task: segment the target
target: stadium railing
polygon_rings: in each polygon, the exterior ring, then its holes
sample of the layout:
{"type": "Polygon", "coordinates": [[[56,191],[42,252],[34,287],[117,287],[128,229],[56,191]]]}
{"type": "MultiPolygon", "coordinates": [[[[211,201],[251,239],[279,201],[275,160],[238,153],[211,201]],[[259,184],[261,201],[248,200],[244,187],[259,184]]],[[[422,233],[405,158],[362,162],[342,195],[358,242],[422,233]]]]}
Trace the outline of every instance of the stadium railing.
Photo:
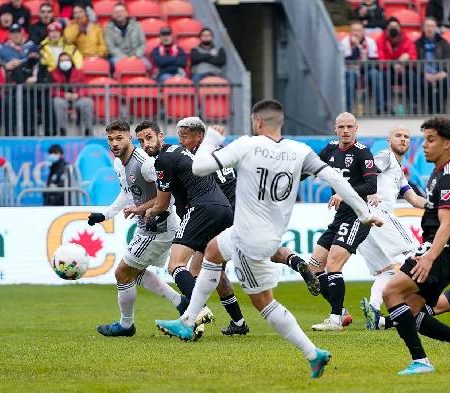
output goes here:
{"type": "Polygon", "coordinates": [[[431,61],[419,60],[406,62],[392,61],[347,61],[345,69],[346,104],[347,110],[353,112],[359,117],[384,117],[397,116],[420,117],[449,112],[448,93],[450,80],[448,75],[443,79],[432,82],[427,81],[426,74],[435,75],[439,72],[448,72],[450,68],[450,60],[431,61]]]}
{"type": "MultiPolygon", "coordinates": [[[[230,130],[240,133],[244,132],[241,109],[237,104],[236,97],[242,94],[242,88],[240,84],[203,83],[199,86],[188,84],[161,86],[154,84],[119,84],[108,78],[104,78],[104,84],[85,84],[81,85],[61,84],[45,84],[23,85],[8,84],[0,85],[0,136],[63,136],[56,125],[53,97],[54,89],[61,89],[65,92],[78,92],[81,96],[90,98],[94,109],[94,128],[101,127],[115,118],[127,118],[133,123],[149,119],[156,121],[166,130],[170,131],[181,117],[192,116],[201,116],[207,123],[220,123],[230,130]]],[[[69,124],[65,131],[72,136],[85,136],[85,125],[81,124],[81,115],[74,105],[69,105],[68,110],[69,124]]]]}

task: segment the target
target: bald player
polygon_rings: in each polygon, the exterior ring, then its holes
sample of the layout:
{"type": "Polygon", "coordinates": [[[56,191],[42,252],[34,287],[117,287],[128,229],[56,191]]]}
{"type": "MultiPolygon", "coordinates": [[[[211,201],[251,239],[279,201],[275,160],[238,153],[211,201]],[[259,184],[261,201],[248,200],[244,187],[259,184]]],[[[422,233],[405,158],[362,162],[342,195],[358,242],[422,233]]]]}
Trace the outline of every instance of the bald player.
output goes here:
{"type": "MultiPolygon", "coordinates": [[[[342,273],[343,267],[352,254],[356,254],[356,249],[366,238],[370,230],[370,226],[361,223],[354,211],[345,203],[340,195],[333,194],[328,204],[329,208],[335,207],[336,213],[333,221],[319,239],[311,257],[310,264],[318,277],[321,285],[321,293],[331,306],[330,316],[321,323],[312,326],[313,330],[326,331],[336,331],[341,330],[351,322],[351,318],[343,307],[345,294],[345,285],[342,273]]],[[[367,196],[377,193],[377,171],[372,154],[368,148],[356,140],[358,125],[356,119],[353,114],[345,112],[338,115],[336,119],[335,130],[338,140],[330,142],[319,154],[320,158],[344,177],[363,200],[367,201],[367,196]]]]}
{"type": "Polygon", "coordinates": [[[375,155],[375,164],[379,172],[377,179],[377,194],[368,198],[372,213],[383,219],[384,223],[383,228],[372,228],[365,241],[358,248],[375,278],[371,291],[370,301],[363,297],[361,307],[365,316],[367,329],[372,330],[384,326],[383,317],[380,318],[380,309],[382,302],[382,293],[388,282],[396,272],[396,264],[400,263],[419,246],[418,242],[410,237],[397,218],[393,213],[397,198],[403,198],[413,206],[419,208],[424,208],[427,200],[419,195],[409,186],[401,167],[402,161],[410,146],[410,132],[405,126],[396,126],[391,131],[388,138],[389,144],[389,149],[383,150],[375,155]]]}

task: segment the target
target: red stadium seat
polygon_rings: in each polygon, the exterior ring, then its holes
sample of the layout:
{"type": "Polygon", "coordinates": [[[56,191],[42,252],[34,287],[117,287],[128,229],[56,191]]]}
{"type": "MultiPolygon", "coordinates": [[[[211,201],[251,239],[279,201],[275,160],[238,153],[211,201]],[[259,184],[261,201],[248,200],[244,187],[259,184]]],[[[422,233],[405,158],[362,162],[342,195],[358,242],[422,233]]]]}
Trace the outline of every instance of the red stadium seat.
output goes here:
{"type": "Polygon", "coordinates": [[[177,39],[181,37],[188,36],[198,36],[200,32],[204,25],[199,21],[194,19],[188,18],[181,18],[169,23],[169,24],[172,29],[174,35],[177,39]]]}
{"type": "Polygon", "coordinates": [[[422,35],[422,32],[420,31],[408,31],[407,34],[411,41],[414,42],[418,40],[422,35]]]}
{"type": "Polygon", "coordinates": [[[366,33],[366,35],[376,41],[377,41],[377,39],[381,36],[382,32],[380,31],[373,31],[369,33],[366,33]]]}
{"type": "Polygon", "coordinates": [[[393,16],[399,11],[404,10],[415,10],[415,5],[414,0],[384,0],[382,5],[384,9],[386,18],[393,16]]]}
{"type": "Polygon", "coordinates": [[[360,6],[363,1],[364,0],[348,0],[348,2],[352,8],[354,10],[355,10],[360,6]]]}
{"type": "MultiPolygon", "coordinates": [[[[59,3],[56,1],[33,0],[28,0],[23,3],[23,5],[29,8],[31,13],[31,23],[36,23],[39,19],[39,15],[40,7],[42,3],[46,3],[50,4],[53,9],[54,13],[54,16],[59,16],[59,3]]],[[[2,4],[7,2],[9,1],[4,1],[6,2],[0,2],[0,4],[2,4]]]]}
{"type": "Polygon", "coordinates": [[[149,18],[161,18],[161,12],[160,7],[158,3],[154,1],[142,0],[135,0],[127,3],[127,7],[130,17],[134,17],[138,20],[149,18]]]}
{"type": "Polygon", "coordinates": [[[182,48],[187,54],[189,54],[193,48],[197,47],[200,43],[200,39],[197,37],[181,37],[177,42],[178,46],[182,48]]]}
{"type": "Polygon", "coordinates": [[[105,22],[110,20],[111,18],[112,11],[117,2],[113,0],[101,0],[93,3],[93,8],[98,18],[98,22],[103,25],[104,23],[105,22]]]}
{"type": "Polygon", "coordinates": [[[145,117],[154,117],[159,113],[158,108],[159,89],[155,81],[146,77],[135,77],[128,80],[127,83],[131,85],[143,85],[141,86],[131,86],[123,88],[123,96],[125,97],[129,116],[142,118],[145,117]]]}
{"type": "Polygon", "coordinates": [[[136,57],[128,57],[118,60],[115,64],[115,76],[117,80],[121,83],[126,83],[128,79],[133,78],[139,76],[146,76],[147,74],[146,65],[140,58],[136,57]]]}
{"type": "Polygon", "coordinates": [[[343,40],[345,37],[349,36],[349,32],[345,31],[335,31],[335,33],[336,37],[339,42],[343,40]]]}
{"type": "Polygon", "coordinates": [[[206,120],[225,120],[230,117],[231,109],[230,100],[231,92],[231,88],[228,80],[220,77],[212,76],[202,79],[199,85],[199,91],[200,106],[202,110],[202,117],[206,120]]]}
{"type": "Polygon", "coordinates": [[[165,108],[166,116],[168,119],[175,120],[185,117],[192,116],[196,113],[196,91],[193,82],[187,78],[178,76],[174,76],[166,80],[163,87],[163,100],[165,108]]]}
{"type": "Polygon", "coordinates": [[[170,22],[176,19],[187,17],[192,18],[194,15],[194,9],[191,3],[187,1],[179,0],[172,0],[161,3],[161,9],[162,13],[166,19],[170,22]]]}
{"type": "Polygon", "coordinates": [[[393,16],[395,16],[400,22],[403,31],[407,32],[420,30],[421,24],[420,15],[415,11],[404,9],[406,10],[400,10],[396,12],[393,16]]]}
{"type": "Polygon", "coordinates": [[[110,65],[108,61],[103,58],[99,57],[90,57],[83,60],[83,71],[85,75],[87,83],[94,78],[103,77],[109,77],[110,73],[110,65]]]}
{"type": "Polygon", "coordinates": [[[96,85],[95,87],[87,88],[87,94],[94,100],[94,110],[97,117],[101,119],[110,118],[117,118],[120,113],[120,89],[117,87],[113,87],[119,83],[115,80],[107,77],[98,77],[100,78],[95,78],[89,81],[88,85],[96,85]],[[104,87],[108,85],[108,88],[104,87]]]}
{"type": "Polygon", "coordinates": [[[426,14],[426,10],[429,0],[416,0],[416,8],[420,15],[422,20],[425,18],[426,14]]]}
{"type": "Polygon", "coordinates": [[[147,18],[149,19],[144,19],[139,22],[142,29],[147,39],[150,37],[158,37],[160,32],[161,28],[169,26],[166,22],[159,19],[153,18],[147,18]]]}
{"type": "Polygon", "coordinates": [[[144,52],[146,56],[149,56],[154,48],[160,45],[160,41],[159,37],[155,37],[148,39],[146,42],[145,48],[145,52],[144,52]]]}
{"type": "Polygon", "coordinates": [[[444,39],[449,43],[450,43],[450,31],[445,31],[447,32],[442,32],[441,34],[444,39]]]}

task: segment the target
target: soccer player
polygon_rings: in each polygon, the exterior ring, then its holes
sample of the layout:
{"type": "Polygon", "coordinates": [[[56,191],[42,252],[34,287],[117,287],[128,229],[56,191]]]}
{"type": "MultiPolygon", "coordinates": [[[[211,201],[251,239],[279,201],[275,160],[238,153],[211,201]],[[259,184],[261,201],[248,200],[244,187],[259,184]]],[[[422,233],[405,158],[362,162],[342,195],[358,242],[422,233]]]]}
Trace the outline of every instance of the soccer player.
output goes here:
{"type": "Polygon", "coordinates": [[[372,199],[369,195],[369,201],[375,201],[371,209],[372,213],[384,220],[383,228],[372,228],[367,237],[358,248],[375,279],[371,289],[370,302],[364,297],[361,302],[361,307],[364,312],[367,330],[378,329],[381,316],[380,309],[382,302],[382,293],[387,283],[396,272],[397,261],[403,262],[406,256],[418,247],[418,242],[410,237],[397,218],[393,213],[396,201],[399,196],[403,198],[413,206],[419,208],[424,208],[426,201],[423,197],[418,195],[408,184],[401,167],[402,159],[409,149],[410,139],[410,131],[404,127],[398,126],[392,129],[389,135],[389,149],[381,151],[374,157],[376,166],[379,172],[377,179],[377,194],[372,199]]]}
{"type": "Polygon", "coordinates": [[[129,244],[123,257],[115,271],[118,293],[118,302],[121,314],[120,321],[97,326],[97,331],[104,336],[133,336],[136,330],[134,323],[134,307],[137,291],[136,286],[140,285],[148,291],[164,297],[169,301],[181,312],[186,308],[188,302],[186,298],[174,290],[154,273],[145,269],[151,265],[164,268],[177,227],[177,221],[175,216],[171,211],[170,203],[165,211],[151,223],[151,228],[147,231],[144,216],[146,209],[152,205],[156,196],[156,174],[154,166],[155,159],[150,157],[142,150],[133,146],[130,126],[125,120],[115,120],[106,127],[107,140],[110,148],[115,157],[114,168],[120,183],[121,190],[119,195],[105,213],[91,213],[88,219],[89,226],[102,222],[115,216],[123,209],[126,217],[138,216],[138,229],[129,244]]]}
{"type": "Polygon", "coordinates": [[[419,313],[425,303],[432,307],[436,305],[443,289],[450,283],[450,168],[450,119],[442,117],[437,117],[424,122],[422,126],[425,140],[423,146],[426,160],[435,164],[435,168],[429,179],[426,189],[427,204],[422,219],[423,238],[424,242],[417,251],[415,257],[408,258],[397,273],[388,283],[383,294],[383,298],[396,329],[410,351],[412,361],[407,368],[399,372],[400,375],[407,375],[431,372],[435,370],[433,366],[429,361],[422,345],[418,332],[433,338],[442,339],[442,333],[448,331],[448,327],[429,315],[419,313]],[[422,316],[420,320],[414,317],[418,314],[422,316]]]}
{"type": "MultiPolygon", "coordinates": [[[[156,156],[155,165],[157,173],[157,194],[154,205],[146,210],[146,217],[150,218],[158,216],[166,210],[173,196],[179,209],[181,208],[184,214],[179,228],[173,240],[169,259],[168,270],[181,292],[190,300],[195,283],[195,279],[187,268],[187,264],[196,251],[203,253],[209,240],[232,224],[233,213],[228,200],[223,193],[212,175],[203,178],[196,176],[192,173],[193,154],[179,145],[163,145],[163,135],[156,123],[146,121],[140,124],[136,130],[137,137],[143,149],[151,156],[156,156]]],[[[203,311],[204,315],[199,317],[205,323],[211,322],[213,316],[209,308],[205,307],[203,311]]],[[[239,308],[239,304],[235,301],[235,309],[239,308]]],[[[200,331],[199,336],[204,332],[200,331]]],[[[239,309],[241,319],[243,319],[239,309]]]]}
{"type": "MultiPolygon", "coordinates": [[[[343,266],[367,236],[371,227],[361,222],[353,210],[346,203],[342,203],[342,196],[336,192],[331,198],[328,205],[329,208],[335,207],[336,213],[332,222],[318,240],[309,263],[319,279],[321,287],[321,293],[331,306],[331,314],[324,322],[312,326],[312,330],[327,331],[341,330],[351,322],[351,318],[343,307],[345,294],[345,285],[342,273],[343,266]]],[[[335,130],[339,140],[330,142],[319,154],[320,158],[338,172],[340,172],[358,194],[366,201],[367,195],[375,194],[377,190],[377,171],[372,154],[368,148],[356,140],[356,134],[358,127],[355,117],[351,113],[345,112],[337,115],[335,130]]]]}
{"type": "MultiPolygon", "coordinates": [[[[248,332],[248,327],[243,318],[239,307],[234,306],[237,303],[232,286],[225,272],[225,268],[226,264],[224,264],[222,273],[217,290],[222,303],[232,318],[228,327],[221,330],[224,335],[245,334],[248,332]]],[[[206,126],[200,118],[196,117],[187,117],[178,122],[177,127],[180,144],[194,154],[195,154],[204,138],[206,130],[206,126]]],[[[307,263],[297,255],[287,248],[280,248],[272,258],[273,262],[286,264],[292,267],[301,274],[309,289],[314,296],[320,294],[320,285],[316,277],[310,270],[307,263]]],[[[222,190],[229,201],[234,213],[235,207],[236,171],[232,168],[222,168],[213,173],[217,183],[222,190]]],[[[190,271],[196,277],[200,271],[203,258],[203,254],[197,252],[192,258],[190,262],[190,271]]],[[[223,127],[216,125],[215,127],[223,136],[225,132],[223,127]]]]}
{"type": "Polygon", "coordinates": [[[272,288],[277,285],[279,269],[270,259],[278,248],[283,234],[288,224],[301,174],[306,172],[318,176],[331,184],[356,211],[361,220],[368,225],[372,223],[381,224],[378,220],[371,217],[367,206],[344,179],[320,159],[307,145],[282,138],[281,129],[284,122],[284,113],[281,104],[273,100],[267,100],[256,103],[252,110],[252,126],[255,137],[241,137],[217,152],[216,147],[223,143],[224,137],[210,127],[194,159],[193,170],[195,175],[206,176],[221,168],[236,168],[238,172],[236,191],[236,210],[233,226],[225,230],[208,243],[201,271],[197,279],[189,307],[180,319],[173,321],[155,321],[159,329],[184,340],[192,339],[196,317],[205,301],[216,287],[221,273],[221,265],[230,260],[234,261],[236,274],[244,291],[249,295],[254,306],[277,332],[297,347],[309,361],[311,368],[311,377],[316,378],[321,375],[331,356],[329,352],[315,347],[299,326],[292,313],[273,298],[272,288]]]}

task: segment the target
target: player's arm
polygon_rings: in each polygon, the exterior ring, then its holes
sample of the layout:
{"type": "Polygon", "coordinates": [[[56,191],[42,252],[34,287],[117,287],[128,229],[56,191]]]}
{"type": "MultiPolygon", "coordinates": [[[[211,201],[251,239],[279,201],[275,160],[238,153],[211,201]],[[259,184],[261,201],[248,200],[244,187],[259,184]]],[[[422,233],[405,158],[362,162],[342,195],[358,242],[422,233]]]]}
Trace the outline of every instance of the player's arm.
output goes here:
{"type": "Polygon", "coordinates": [[[220,169],[227,168],[233,168],[237,166],[240,158],[239,149],[240,141],[242,137],[223,148],[216,151],[219,146],[223,144],[225,137],[213,128],[209,127],[201,144],[193,160],[192,171],[195,176],[206,176],[220,169]]]}
{"type": "Polygon", "coordinates": [[[360,197],[365,197],[368,195],[376,194],[377,190],[377,178],[378,170],[371,152],[367,149],[361,150],[360,162],[360,166],[362,174],[363,179],[363,183],[354,187],[354,189],[360,197]]]}
{"type": "Polygon", "coordinates": [[[424,208],[425,207],[427,202],[425,198],[419,195],[409,186],[407,187],[409,187],[406,191],[402,192],[399,193],[403,194],[403,198],[408,202],[414,207],[420,208],[424,208]]]}
{"type": "Polygon", "coordinates": [[[372,217],[367,205],[344,178],[342,175],[334,170],[325,163],[311,150],[306,157],[303,166],[302,173],[313,175],[318,177],[330,185],[343,199],[355,212],[362,223],[367,224],[374,224],[379,226],[383,224],[381,221],[372,217]]]}
{"type": "Polygon", "coordinates": [[[172,194],[172,181],[174,174],[176,164],[173,158],[166,155],[164,155],[155,162],[154,169],[155,169],[154,176],[156,181],[157,195],[152,201],[153,205],[146,211],[145,216],[147,220],[153,217],[159,216],[166,212],[169,208],[172,194]]]}
{"type": "Polygon", "coordinates": [[[157,190],[157,197],[148,202],[149,206],[145,214],[146,218],[152,217],[159,216],[168,210],[170,204],[171,196],[171,192],[166,192],[157,190]]]}

